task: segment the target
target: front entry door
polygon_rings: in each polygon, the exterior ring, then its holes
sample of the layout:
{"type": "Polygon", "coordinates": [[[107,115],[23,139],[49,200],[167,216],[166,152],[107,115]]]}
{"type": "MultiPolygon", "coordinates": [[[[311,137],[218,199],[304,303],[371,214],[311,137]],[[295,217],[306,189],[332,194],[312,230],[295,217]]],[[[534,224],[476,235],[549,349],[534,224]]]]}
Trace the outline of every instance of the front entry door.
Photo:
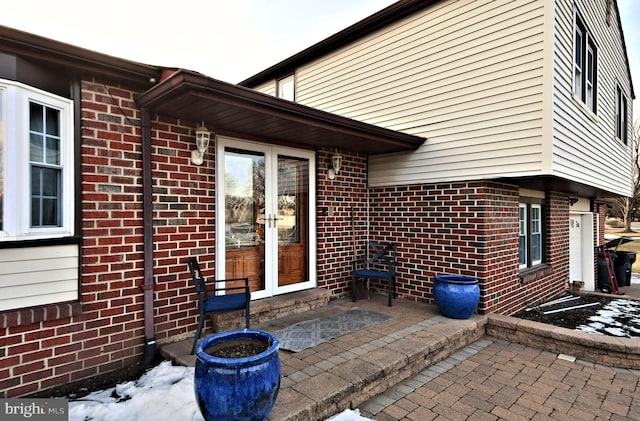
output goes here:
{"type": "Polygon", "coordinates": [[[593,214],[589,212],[581,213],[571,212],[569,216],[569,282],[580,281],[584,282],[584,291],[595,291],[596,286],[595,277],[597,274],[594,270],[594,223],[593,214]]]}
{"type": "Polygon", "coordinates": [[[287,292],[315,287],[315,263],[314,212],[314,156],[311,152],[234,140],[222,137],[217,140],[217,233],[217,273],[224,273],[225,278],[249,277],[253,298],[262,298],[287,292]]]}

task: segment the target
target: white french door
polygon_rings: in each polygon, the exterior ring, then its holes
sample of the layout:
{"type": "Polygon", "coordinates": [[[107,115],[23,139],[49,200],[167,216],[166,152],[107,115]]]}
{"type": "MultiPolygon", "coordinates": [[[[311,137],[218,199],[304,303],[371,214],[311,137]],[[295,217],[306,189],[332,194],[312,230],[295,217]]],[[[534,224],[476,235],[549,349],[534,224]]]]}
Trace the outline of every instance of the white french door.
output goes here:
{"type": "Polygon", "coordinates": [[[315,157],[312,152],[245,141],[218,136],[216,158],[216,206],[217,254],[216,265],[218,277],[230,278],[249,277],[253,299],[316,287],[315,260],[315,157]]]}

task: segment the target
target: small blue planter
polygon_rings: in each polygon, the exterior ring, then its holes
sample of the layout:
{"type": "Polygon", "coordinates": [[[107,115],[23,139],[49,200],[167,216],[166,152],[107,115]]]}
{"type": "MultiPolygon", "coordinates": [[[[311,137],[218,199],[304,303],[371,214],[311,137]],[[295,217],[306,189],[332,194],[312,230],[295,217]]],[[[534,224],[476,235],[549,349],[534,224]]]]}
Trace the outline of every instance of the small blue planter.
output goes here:
{"type": "Polygon", "coordinates": [[[280,385],[281,366],[278,352],[279,342],[276,337],[265,331],[245,329],[215,334],[204,339],[197,347],[194,383],[194,389],[197,402],[204,419],[208,421],[238,420],[257,421],[266,420],[275,403],[280,385]],[[224,342],[234,342],[259,341],[269,346],[267,350],[254,356],[235,358],[222,358],[209,355],[206,350],[224,342]]]}
{"type": "Polygon", "coordinates": [[[436,275],[433,290],[434,299],[441,313],[447,317],[457,319],[468,319],[476,310],[478,306],[480,298],[480,291],[477,279],[468,276],[458,275],[436,275]]]}

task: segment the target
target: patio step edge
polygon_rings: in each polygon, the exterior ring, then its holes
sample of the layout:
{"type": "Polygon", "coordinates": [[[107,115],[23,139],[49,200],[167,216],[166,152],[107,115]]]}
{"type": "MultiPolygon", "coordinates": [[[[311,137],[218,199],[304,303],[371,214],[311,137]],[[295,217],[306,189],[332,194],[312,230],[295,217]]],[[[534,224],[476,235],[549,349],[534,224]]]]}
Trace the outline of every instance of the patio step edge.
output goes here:
{"type": "Polygon", "coordinates": [[[400,331],[381,338],[376,342],[379,347],[360,354],[358,348],[347,352],[359,354],[353,358],[345,358],[345,361],[328,370],[286,387],[281,388],[276,404],[269,418],[270,421],[294,421],[323,420],[349,408],[355,408],[393,386],[413,376],[423,370],[445,359],[457,351],[482,338],[485,334],[486,316],[474,316],[470,319],[453,321],[442,316],[436,316],[400,331]]]}

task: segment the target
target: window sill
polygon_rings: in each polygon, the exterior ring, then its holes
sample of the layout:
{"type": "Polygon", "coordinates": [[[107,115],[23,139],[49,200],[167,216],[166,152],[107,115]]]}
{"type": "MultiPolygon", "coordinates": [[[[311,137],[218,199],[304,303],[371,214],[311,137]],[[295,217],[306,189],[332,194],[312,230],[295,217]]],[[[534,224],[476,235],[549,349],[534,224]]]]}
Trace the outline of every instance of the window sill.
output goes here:
{"type": "Polygon", "coordinates": [[[573,101],[586,117],[596,124],[598,124],[599,120],[597,114],[587,106],[585,102],[583,102],[573,91],[572,93],[572,97],[573,101]]]}
{"type": "Polygon", "coordinates": [[[81,244],[81,237],[75,236],[68,236],[66,237],[53,238],[43,239],[25,239],[14,241],[7,241],[6,242],[4,238],[0,238],[0,249],[18,248],[37,247],[53,246],[58,245],[81,244]]]}
{"type": "Polygon", "coordinates": [[[551,275],[553,271],[551,266],[547,264],[541,264],[534,267],[521,270],[519,274],[520,282],[522,285],[526,285],[530,283],[551,275]]]}
{"type": "Polygon", "coordinates": [[[8,328],[20,326],[26,326],[42,322],[65,319],[82,314],[82,306],[80,302],[68,302],[66,303],[61,303],[21,309],[13,310],[7,310],[0,313],[0,326],[3,328],[8,328]]]}

